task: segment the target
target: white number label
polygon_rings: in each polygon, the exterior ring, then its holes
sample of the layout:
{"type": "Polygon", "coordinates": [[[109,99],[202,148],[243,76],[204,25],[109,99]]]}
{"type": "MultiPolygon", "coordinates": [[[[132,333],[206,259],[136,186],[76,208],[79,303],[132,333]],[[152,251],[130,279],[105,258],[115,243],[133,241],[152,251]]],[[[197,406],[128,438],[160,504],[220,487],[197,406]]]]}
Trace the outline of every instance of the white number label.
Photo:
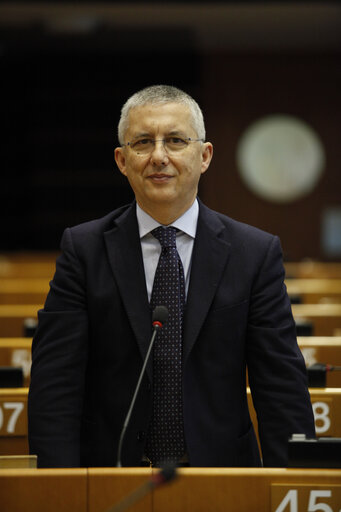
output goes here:
{"type": "Polygon", "coordinates": [[[317,500],[328,498],[332,500],[335,505],[335,500],[339,496],[340,488],[337,486],[334,490],[336,495],[332,497],[332,491],[327,489],[312,489],[307,496],[301,488],[299,496],[299,490],[295,489],[290,489],[286,494],[275,510],[275,512],[339,512],[338,508],[335,510],[328,504],[317,500]],[[307,501],[302,499],[301,493],[306,496],[307,501]]]}
{"type": "Polygon", "coordinates": [[[290,509],[289,507],[290,512],[296,512],[298,511],[297,490],[289,490],[288,492],[282,501],[277,508],[275,512],[282,512],[286,509],[287,505],[290,505],[290,509]]]}
{"type": "Polygon", "coordinates": [[[330,409],[328,404],[324,402],[315,402],[311,405],[313,406],[313,410],[315,422],[315,428],[317,434],[321,434],[326,432],[330,429],[331,423],[329,416],[330,409]]]}
{"type": "Polygon", "coordinates": [[[4,422],[4,414],[3,410],[12,410],[9,418],[7,422],[6,432],[12,434],[15,432],[15,428],[19,417],[24,408],[24,402],[4,402],[0,408],[0,430],[2,429],[4,422]]]}
{"type": "Polygon", "coordinates": [[[308,512],[322,511],[325,512],[333,512],[330,506],[324,503],[316,503],[316,499],[321,498],[327,497],[330,498],[332,494],[330,490],[312,490],[309,497],[308,512]]]}

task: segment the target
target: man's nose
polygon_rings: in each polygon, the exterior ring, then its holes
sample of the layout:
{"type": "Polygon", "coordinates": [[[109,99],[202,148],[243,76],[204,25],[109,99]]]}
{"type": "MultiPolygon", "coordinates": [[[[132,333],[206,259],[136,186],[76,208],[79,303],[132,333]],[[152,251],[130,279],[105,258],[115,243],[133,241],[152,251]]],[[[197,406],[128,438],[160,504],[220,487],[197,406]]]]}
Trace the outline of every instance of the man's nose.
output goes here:
{"type": "Polygon", "coordinates": [[[154,141],[154,146],[151,155],[151,159],[153,163],[157,165],[162,165],[160,164],[166,165],[167,162],[168,164],[168,154],[165,147],[164,141],[162,139],[158,139],[154,141]]]}

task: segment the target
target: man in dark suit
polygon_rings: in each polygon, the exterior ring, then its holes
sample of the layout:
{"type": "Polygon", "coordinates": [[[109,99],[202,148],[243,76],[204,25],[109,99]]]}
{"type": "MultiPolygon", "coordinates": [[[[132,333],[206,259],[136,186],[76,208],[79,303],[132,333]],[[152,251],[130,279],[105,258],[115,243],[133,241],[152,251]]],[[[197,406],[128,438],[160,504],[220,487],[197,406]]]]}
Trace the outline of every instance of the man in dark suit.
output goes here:
{"type": "MultiPolygon", "coordinates": [[[[62,254],[57,261],[56,272],[43,310],[39,312],[39,327],[33,343],[33,359],[29,400],[29,440],[31,453],[37,453],[40,467],[112,466],[116,464],[118,441],[122,426],[151,337],[151,316],[150,299],[161,247],[151,232],[157,226],[173,226],[177,229],[176,246],[183,266],[186,298],[182,329],[181,394],[181,414],[185,447],[182,460],[190,466],[283,466],[287,464],[287,441],[291,434],[299,432],[314,437],[314,423],[307,385],[304,362],[296,342],[295,327],[285,286],[280,244],[277,237],[240,223],[207,208],[197,198],[198,181],[210,164],[213,150],[211,143],[206,142],[203,118],[197,103],[185,93],[169,86],[154,86],[134,94],[123,107],[119,127],[120,147],[115,150],[116,164],[129,181],[137,202],[115,210],[106,217],[65,230],[61,244],[62,254]],[[246,368],[257,414],[262,461],[247,406],[246,368]]],[[[151,358],[141,386],[122,448],[122,465],[139,467],[145,459],[153,414],[153,362],[151,358]]]]}

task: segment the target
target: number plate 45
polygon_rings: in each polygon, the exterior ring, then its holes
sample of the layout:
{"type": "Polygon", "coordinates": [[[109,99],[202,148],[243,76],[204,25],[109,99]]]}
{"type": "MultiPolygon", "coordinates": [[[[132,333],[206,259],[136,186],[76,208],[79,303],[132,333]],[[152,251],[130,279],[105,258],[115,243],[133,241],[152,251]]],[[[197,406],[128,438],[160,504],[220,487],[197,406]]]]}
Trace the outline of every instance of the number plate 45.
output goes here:
{"type": "Polygon", "coordinates": [[[341,512],[341,482],[340,485],[330,485],[324,486],[313,484],[309,485],[305,484],[271,484],[271,512],[341,512]]]}

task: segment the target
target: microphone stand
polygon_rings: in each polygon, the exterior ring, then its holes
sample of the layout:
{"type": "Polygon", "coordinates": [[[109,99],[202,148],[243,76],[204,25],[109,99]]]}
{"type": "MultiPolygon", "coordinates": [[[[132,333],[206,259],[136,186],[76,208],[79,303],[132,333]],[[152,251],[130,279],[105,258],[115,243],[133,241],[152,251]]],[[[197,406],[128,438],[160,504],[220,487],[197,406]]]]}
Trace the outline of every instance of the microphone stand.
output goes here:
{"type": "Polygon", "coordinates": [[[176,467],[172,465],[170,465],[160,469],[157,473],[152,475],[150,479],[134,490],[128,495],[123,498],[120,502],[113,506],[107,509],[106,512],[123,512],[144,496],[150,491],[158,487],[171,481],[177,476],[176,467]]]}
{"type": "Polygon", "coordinates": [[[118,444],[117,461],[116,467],[122,467],[121,460],[121,454],[123,442],[126,430],[129,423],[130,419],[138,393],[142,380],[145,370],[147,364],[151,353],[156,335],[158,330],[162,327],[162,323],[158,321],[153,321],[153,331],[152,336],[148,350],[142,367],[132,400],[127,414],[125,419],[118,444]]]}

